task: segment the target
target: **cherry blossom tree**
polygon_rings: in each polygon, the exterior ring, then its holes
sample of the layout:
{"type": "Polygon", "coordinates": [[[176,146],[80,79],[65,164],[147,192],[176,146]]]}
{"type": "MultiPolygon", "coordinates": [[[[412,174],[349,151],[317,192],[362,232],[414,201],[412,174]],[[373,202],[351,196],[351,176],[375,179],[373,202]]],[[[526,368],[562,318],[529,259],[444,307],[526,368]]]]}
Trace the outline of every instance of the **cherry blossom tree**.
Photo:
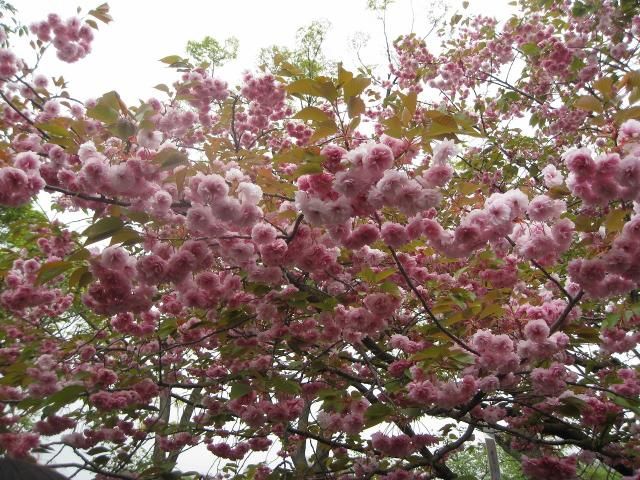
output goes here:
{"type": "Polygon", "coordinates": [[[38,238],[3,249],[0,330],[0,447],[8,456],[50,460],[50,465],[88,471],[98,479],[200,478],[197,472],[179,470],[178,459],[185,450],[196,447],[209,454],[215,478],[260,479],[326,478],[403,480],[457,477],[447,461],[484,432],[493,432],[502,448],[520,458],[524,474],[533,479],[573,479],[586,469],[604,471],[613,478],[638,478],[640,466],[638,346],[640,318],[640,73],[637,58],[640,36],[640,6],[629,0],[520,0],[518,14],[505,22],[457,12],[441,30],[442,45],[430,44],[413,33],[394,40],[389,64],[376,75],[339,67],[330,75],[307,78],[282,59],[275,74],[247,72],[236,87],[175,55],[161,60],[177,71],[174,84],[157,86],[158,95],[137,105],[126,105],[115,90],[84,102],[75,99],[61,76],[46,76],[36,68],[45,52],[71,63],[88,56],[98,26],[111,20],[106,4],[73,19],[45,13],[41,22],[25,27],[6,9],[0,49],[0,202],[9,213],[45,197],[54,210],[90,217],[81,233],[60,222],[37,222],[30,233],[38,238]],[[30,38],[34,59],[17,56],[14,41],[30,38]]]}

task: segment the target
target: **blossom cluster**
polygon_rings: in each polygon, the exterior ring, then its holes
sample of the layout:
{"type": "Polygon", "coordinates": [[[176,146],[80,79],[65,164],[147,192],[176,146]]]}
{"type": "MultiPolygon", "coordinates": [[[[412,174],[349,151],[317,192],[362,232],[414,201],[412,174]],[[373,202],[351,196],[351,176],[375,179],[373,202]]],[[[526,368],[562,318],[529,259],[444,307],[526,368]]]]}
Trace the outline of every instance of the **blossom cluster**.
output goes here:
{"type": "Polygon", "coordinates": [[[73,300],[73,296],[65,293],[60,289],[38,284],[38,274],[43,264],[34,258],[27,260],[18,259],[14,262],[12,268],[5,277],[5,289],[0,295],[0,304],[9,311],[26,315],[26,310],[31,309],[31,316],[37,318],[41,315],[59,315],[65,312],[70,306],[73,300]]]}
{"type": "Polygon", "coordinates": [[[183,74],[181,83],[176,83],[177,89],[177,94],[183,95],[187,98],[189,103],[198,110],[200,123],[205,126],[210,126],[214,119],[209,114],[213,102],[225,100],[229,96],[229,92],[227,83],[219,79],[211,77],[205,69],[197,68],[190,72],[183,74]]]}
{"type": "Polygon", "coordinates": [[[36,153],[32,152],[23,152],[16,155],[14,159],[14,167],[8,167],[0,168],[0,203],[4,205],[17,206],[27,202],[46,185],[39,172],[40,162],[36,153]]]}
{"type": "Polygon", "coordinates": [[[42,43],[52,42],[56,49],[58,58],[63,61],[70,63],[75,62],[85,57],[91,50],[91,43],[94,38],[90,25],[76,17],[71,17],[64,21],[57,14],[50,14],[46,20],[32,24],[30,29],[42,43]]]}
{"type": "Polygon", "coordinates": [[[5,49],[0,49],[0,76],[2,80],[7,80],[18,72],[20,65],[19,59],[15,55],[11,50],[5,49]]]}
{"type": "Polygon", "coordinates": [[[436,439],[432,435],[424,434],[415,435],[411,437],[405,434],[390,436],[377,432],[371,436],[371,443],[373,448],[381,452],[382,454],[394,457],[407,457],[425,445],[430,445],[436,439]]]}

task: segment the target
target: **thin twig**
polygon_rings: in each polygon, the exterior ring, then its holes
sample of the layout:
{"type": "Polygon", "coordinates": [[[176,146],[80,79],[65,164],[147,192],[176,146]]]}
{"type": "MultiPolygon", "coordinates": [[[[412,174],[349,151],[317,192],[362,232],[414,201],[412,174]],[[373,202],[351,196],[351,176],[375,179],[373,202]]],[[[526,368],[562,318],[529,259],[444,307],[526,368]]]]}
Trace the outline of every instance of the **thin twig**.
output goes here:
{"type": "Polygon", "coordinates": [[[454,342],[465,350],[479,356],[481,355],[476,350],[469,346],[463,341],[455,335],[450,332],[444,327],[433,313],[422,295],[412,282],[402,264],[398,258],[396,252],[392,247],[388,247],[394,260],[396,263],[401,274],[422,305],[422,307],[440,331],[442,332],[454,342]]]}
{"type": "Polygon", "coordinates": [[[49,136],[46,132],[41,129],[19,109],[6,97],[4,93],[0,91],[0,97],[17,113],[30,125],[34,128],[47,140],[49,140],[49,136]]]}

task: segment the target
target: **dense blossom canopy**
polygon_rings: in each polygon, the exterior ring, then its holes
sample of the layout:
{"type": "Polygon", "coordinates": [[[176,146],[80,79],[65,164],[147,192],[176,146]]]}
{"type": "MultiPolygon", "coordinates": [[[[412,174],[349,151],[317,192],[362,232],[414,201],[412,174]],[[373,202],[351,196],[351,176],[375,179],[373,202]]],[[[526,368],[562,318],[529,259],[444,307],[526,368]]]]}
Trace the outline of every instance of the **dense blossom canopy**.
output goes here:
{"type": "Polygon", "coordinates": [[[196,478],[195,472],[178,472],[178,458],[185,449],[205,445],[217,478],[257,479],[316,478],[401,480],[457,477],[448,462],[453,453],[482,433],[493,432],[501,446],[521,461],[524,474],[535,479],[572,479],[593,464],[615,478],[640,478],[640,377],[638,370],[640,331],[640,133],[639,6],[626,0],[520,0],[520,13],[502,24],[488,17],[453,16],[439,48],[412,34],[398,38],[389,49],[391,64],[378,76],[368,71],[353,73],[338,65],[335,76],[306,78],[296,66],[280,60],[277,72],[247,72],[235,87],[175,55],[162,60],[176,70],[176,82],[137,106],[125,104],[114,90],[81,104],[68,90],[63,77],[47,77],[35,70],[47,47],[65,62],[77,62],[90,53],[97,21],[110,21],[106,4],[79,18],[62,19],[53,13],[29,27],[3,25],[0,55],[0,203],[7,212],[45,195],[53,209],[90,218],[80,234],[61,222],[31,224],[30,245],[3,241],[0,340],[0,449],[11,456],[48,459],[60,449],[67,452],[58,465],[86,470],[99,479],[196,478]],[[36,60],[16,56],[13,42],[29,35],[36,60]]]}

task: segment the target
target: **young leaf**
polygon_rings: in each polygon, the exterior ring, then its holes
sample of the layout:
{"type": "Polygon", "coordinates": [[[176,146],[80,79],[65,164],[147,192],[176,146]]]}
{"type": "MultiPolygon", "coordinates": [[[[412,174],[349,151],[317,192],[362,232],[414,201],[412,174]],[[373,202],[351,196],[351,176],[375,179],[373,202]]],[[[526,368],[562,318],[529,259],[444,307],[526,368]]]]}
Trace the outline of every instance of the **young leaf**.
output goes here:
{"type": "Polygon", "coordinates": [[[44,264],[41,266],[37,274],[36,281],[36,285],[41,285],[53,279],[66,271],[72,267],[74,263],[67,261],[53,261],[44,264]]]}
{"type": "Polygon", "coordinates": [[[248,383],[244,382],[237,381],[232,383],[230,393],[230,399],[233,400],[243,396],[251,392],[252,388],[248,383]]]}
{"type": "Polygon", "coordinates": [[[316,122],[322,122],[327,121],[331,122],[333,121],[329,115],[325,112],[317,107],[310,106],[305,108],[304,108],[297,113],[293,118],[304,120],[316,122]]]}
{"type": "Polygon", "coordinates": [[[603,110],[602,104],[600,102],[596,97],[589,95],[585,95],[578,97],[574,104],[574,107],[584,110],[589,111],[601,113],[603,110]]]}
{"type": "Polygon", "coordinates": [[[83,231],[81,235],[87,238],[85,245],[91,244],[109,237],[122,228],[124,225],[123,221],[118,217],[106,217],[101,219],[83,231]]]}
{"type": "Polygon", "coordinates": [[[347,100],[351,97],[355,96],[360,95],[371,82],[370,79],[362,76],[358,76],[345,83],[343,87],[343,92],[345,100],[347,100]]]}
{"type": "Polygon", "coordinates": [[[154,162],[160,166],[160,170],[168,170],[173,168],[179,165],[188,165],[188,157],[183,153],[173,148],[165,148],[155,155],[154,162]]]}
{"type": "Polygon", "coordinates": [[[182,57],[178,55],[172,55],[161,58],[159,61],[170,65],[183,61],[182,57]]]}
{"type": "Polygon", "coordinates": [[[364,415],[367,427],[371,427],[385,421],[386,418],[393,413],[393,408],[386,404],[382,403],[376,403],[369,406],[365,412],[364,415]]]}

